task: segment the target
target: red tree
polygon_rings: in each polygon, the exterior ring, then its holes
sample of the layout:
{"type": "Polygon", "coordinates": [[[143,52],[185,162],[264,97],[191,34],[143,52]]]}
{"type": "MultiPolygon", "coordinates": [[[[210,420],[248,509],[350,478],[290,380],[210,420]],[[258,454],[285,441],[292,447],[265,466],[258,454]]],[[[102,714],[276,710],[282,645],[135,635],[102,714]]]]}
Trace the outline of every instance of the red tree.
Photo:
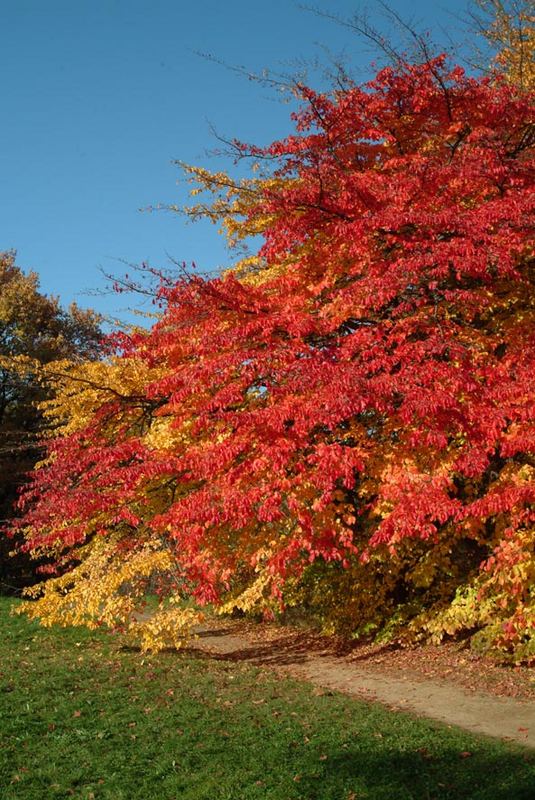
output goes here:
{"type": "Polygon", "coordinates": [[[223,602],[245,591],[234,603],[308,602],[341,629],[364,632],[386,627],[436,633],[479,628],[481,637],[528,657],[533,640],[533,518],[535,340],[533,327],[532,190],[532,129],[529,98],[511,86],[468,77],[439,58],[429,63],[382,70],[371,83],[327,96],[302,88],[305,109],[296,116],[296,134],[263,150],[236,143],[244,155],[274,161],[276,168],[240,206],[246,230],[263,230],[262,270],[253,280],[188,278],[160,291],[166,313],[150,332],[125,341],[124,357],[156,372],[131,395],[101,403],[88,427],[53,444],[55,462],[39,472],[27,497],[28,548],[58,547],[63,558],[89,539],[110,537],[119,559],[153,541],[172,555],[181,589],[205,601],[223,602]]]}

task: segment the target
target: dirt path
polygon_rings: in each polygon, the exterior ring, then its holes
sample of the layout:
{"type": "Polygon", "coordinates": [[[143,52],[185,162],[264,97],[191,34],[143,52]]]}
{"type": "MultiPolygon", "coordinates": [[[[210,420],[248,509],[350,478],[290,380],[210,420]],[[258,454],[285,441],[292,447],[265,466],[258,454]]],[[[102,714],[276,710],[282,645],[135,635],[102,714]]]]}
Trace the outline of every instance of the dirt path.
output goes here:
{"type": "Polygon", "coordinates": [[[275,669],[310,682],[322,689],[342,691],[368,700],[378,701],[396,710],[405,710],[477,733],[514,741],[535,748],[535,702],[499,696],[466,689],[451,681],[425,679],[403,670],[382,669],[380,665],[363,666],[355,662],[350,655],[336,655],[331,648],[312,645],[298,635],[271,637],[269,631],[252,633],[242,625],[226,621],[214,621],[200,628],[190,648],[220,659],[244,662],[275,669]]]}

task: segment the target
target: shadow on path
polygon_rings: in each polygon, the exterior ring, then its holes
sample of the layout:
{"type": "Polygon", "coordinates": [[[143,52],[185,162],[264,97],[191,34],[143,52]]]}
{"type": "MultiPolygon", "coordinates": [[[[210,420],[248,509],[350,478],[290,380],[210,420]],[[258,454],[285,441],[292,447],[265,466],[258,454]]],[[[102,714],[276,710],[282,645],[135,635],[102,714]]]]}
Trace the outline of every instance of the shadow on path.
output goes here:
{"type": "Polygon", "coordinates": [[[395,676],[382,670],[380,665],[361,663],[351,656],[351,648],[341,652],[325,647],[325,640],[310,634],[280,635],[260,641],[232,625],[213,625],[201,626],[197,631],[196,638],[186,650],[205,657],[232,662],[242,662],[257,666],[275,669],[312,683],[324,689],[344,692],[369,700],[376,700],[396,710],[408,711],[464,728],[472,732],[514,741],[535,749],[535,705],[507,697],[498,697],[481,693],[469,693],[457,685],[443,681],[421,680],[401,674],[395,676]]]}

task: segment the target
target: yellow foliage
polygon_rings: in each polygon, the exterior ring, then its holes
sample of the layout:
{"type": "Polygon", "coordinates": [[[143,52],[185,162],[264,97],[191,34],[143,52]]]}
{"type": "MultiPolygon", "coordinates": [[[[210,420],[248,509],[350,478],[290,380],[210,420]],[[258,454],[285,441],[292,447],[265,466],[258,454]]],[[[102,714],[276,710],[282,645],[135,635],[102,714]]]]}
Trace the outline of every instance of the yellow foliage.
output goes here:
{"type": "Polygon", "coordinates": [[[143,612],[143,606],[147,583],[152,576],[172,571],[177,567],[169,551],[157,548],[157,542],[148,542],[137,552],[128,554],[128,558],[118,559],[113,536],[107,539],[97,537],[79,552],[83,562],[67,574],[30,588],[25,593],[31,600],[22,603],[17,612],[39,620],[45,626],[59,624],[64,626],[81,625],[92,628],[102,625],[112,628],[120,628],[139,644],[143,651],[156,651],[166,647],[180,647],[191,635],[193,627],[204,619],[200,610],[179,608],[180,595],[171,596],[169,606],[160,605],[155,612],[143,612]]]}
{"type": "Polygon", "coordinates": [[[477,0],[477,4],[489,19],[484,34],[488,41],[497,49],[496,64],[509,81],[528,91],[535,88],[535,10],[530,0],[524,0],[518,4],[508,4],[500,0],[477,0]]]}
{"type": "Polygon", "coordinates": [[[258,576],[250,586],[249,586],[236,597],[229,600],[217,608],[218,614],[228,614],[237,609],[247,613],[252,611],[260,607],[264,607],[268,601],[268,591],[272,583],[272,576],[266,572],[262,571],[258,576]]]}
{"type": "Polygon", "coordinates": [[[128,631],[140,645],[142,652],[157,652],[167,647],[178,649],[185,645],[194,634],[194,628],[204,620],[204,615],[198,610],[188,608],[184,609],[173,604],[169,607],[161,606],[145,620],[132,622],[129,626],[128,631]]]}
{"type": "Polygon", "coordinates": [[[49,424],[49,434],[65,436],[82,429],[92,420],[94,414],[104,403],[116,400],[124,400],[140,394],[147,383],[158,378],[162,373],[161,368],[149,367],[144,360],[124,357],[101,361],[78,363],[70,361],[55,361],[43,367],[42,380],[48,383],[53,389],[53,397],[42,404],[43,413],[49,424]]]}
{"type": "Polygon", "coordinates": [[[32,587],[26,591],[26,595],[37,600],[22,605],[21,610],[33,618],[39,618],[44,625],[60,624],[65,625],[84,625],[95,628],[96,622],[110,626],[127,622],[134,611],[138,601],[144,594],[147,580],[156,573],[169,570],[175,565],[169,551],[158,549],[156,542],[148,542],[136,552],[128,554],[128,558],[117,558],[116,537],[112,535],[106,538],[97,535],[79,551],[81,563],[68,573],[32,587]]]}
{"type": "MultiPolygon", "coordinates": [[[[209,200],[181,209],[171,205],[170,210],[183,212],[193,221],[204,218],[215,224],[220,224],[220,230],[226,237],[228,246],[232,249],[242,246],[248,238],[263,235],[275,222],[275,214],[257,212],[259,204],[269,198],[270,194],[279,195],[282,187],[289,188],[294,184],[290,179],[285,180],[268,176],[244,179],[235,181],[225,172],[211,172],[205,168],[180,164],[193,187],[189,192],[194,198],[207,192],[209,200]]],[[[233,272],[244,282],[256,285],[276,276],[288,266],[289,261],[267,265],[258,255],[246,253],[226,272],[233,272]]]]}

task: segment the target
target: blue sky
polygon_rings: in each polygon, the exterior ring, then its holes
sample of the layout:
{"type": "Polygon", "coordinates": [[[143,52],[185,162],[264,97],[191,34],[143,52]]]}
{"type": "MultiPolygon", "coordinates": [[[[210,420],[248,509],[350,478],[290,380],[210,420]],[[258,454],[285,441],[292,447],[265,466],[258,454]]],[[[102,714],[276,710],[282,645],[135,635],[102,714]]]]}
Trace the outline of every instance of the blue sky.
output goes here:
{"type": "MultiPolygon", "coordinates": [[[[43,291],[119,316],[126,303],[122,297],[87,296],[84,291],[106,286],[99,269],[119,274],[125,270],[121,260],[138,263],[146,259],[158,267],[169,267],[167,255],[211,271],[229,262],[224,245],[214,226],[186,224],[182,217],[165,212],[140,212],[149,205],[188,202],[185,186],[176,184],[180,176],[173,159],[215,168],[219,164],[206,153],[217,146],[209,124],[226,136],[264,144],[291,131],[290,107],[278,101],[273,93],[198,55],[199,51],[259,73],[265,68],[295,73],[298,61],[327,60],[326,47],[335,55],[345,53],[364,78],[373,54],[347,29],[306,11],[293,1],[209,0],[0,0],[0,71],[5,95],[0,133],[0,249],[17,249],[19,266],[39,272],[43,291]]],[[[429,1],[392,0],[391,6],[407,18],[433,31],[437,40],[462,38],[455,15],[465,10],[467,0],[429,1]]],[[[317,7],[347,18],[358,8],[358,2],[318,0],[317,7]]],[[[377,3],[368,2],[370,16],[380,21],[377,3]]]]}

